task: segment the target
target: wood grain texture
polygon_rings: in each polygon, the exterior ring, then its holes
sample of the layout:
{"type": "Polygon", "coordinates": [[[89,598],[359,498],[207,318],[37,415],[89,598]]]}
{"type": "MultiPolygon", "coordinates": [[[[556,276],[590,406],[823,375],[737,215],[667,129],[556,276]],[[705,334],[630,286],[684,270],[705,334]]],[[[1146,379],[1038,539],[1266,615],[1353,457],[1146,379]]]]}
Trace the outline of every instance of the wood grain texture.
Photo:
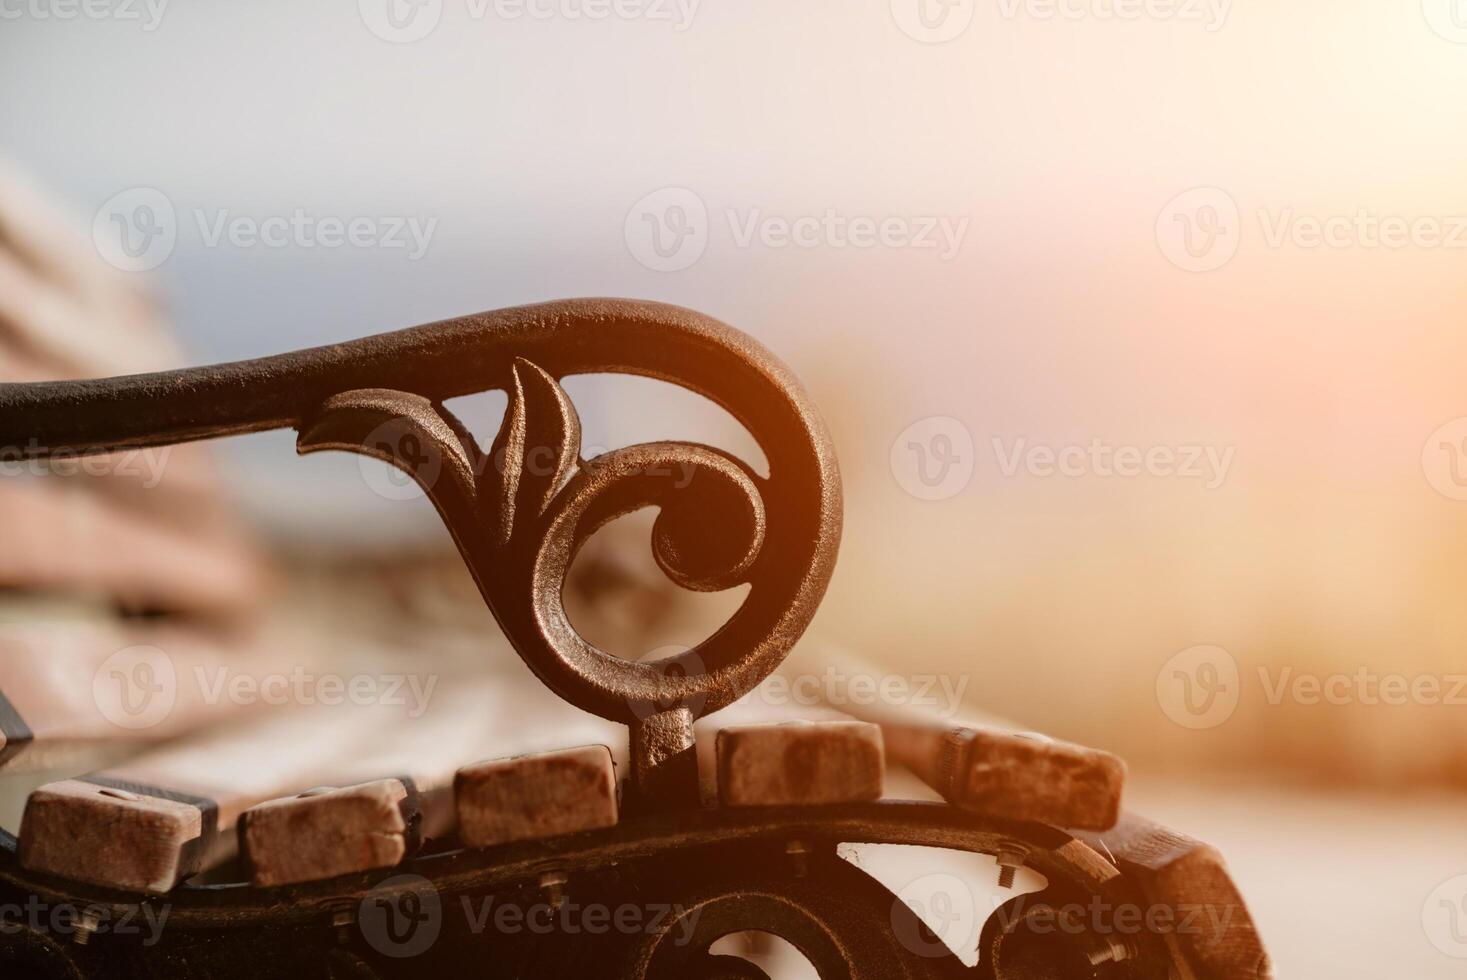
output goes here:
{"type": "Polygon", "coordinates": [[[479,763],[459,769],[454,785],[460,835],[468,846],[483,847],[523,840],[540,839],[612,826],[618,821],[618,805],[615,767],[610,749],[600,744],[479,763]]]}
{"type": "Polygon", "coordinates": [[[336,708],[286,709],[249,717],[238,724],[208,732],[204,736],[148,752],[122,766],[41,787],[30,795],[20,831],[20,861],[25,868],[123,890],[162,894],[190,876],[229,860],[237,850],[236,824],[241,814],[254,805],[316,786],[358,752],[370,733],[400,720],[400,713],[377,706],[344,705],[336,708]],[[187,803],[201,816],[197,818],[168,801],[187,803]]]}
{"type": "Polygon", "coordinates": [[[314,789],[298,796],[269,801],[247,810],[239,824],[240,848],[250,867],[252,884],[265,887],[329,878],[337,875],[397,865],[416,848],[421,815],[411,781],[404,779],[381,779],[346,787],[314,789]]]}
{"type": "Polygon", "coordinates": [[[208,847],[217,824],[208,806],[80,780],[62,780],[35,790],[29,800],[18,850],[23,866],[101,885],[154,894],[165,892],[196,870],[202,851],[208,847]]]}
{"type": "MultiPolygon", "coordinates": [[[[888,762],[904,766],[953,805],[992,818],[1041,822],[1064,828],[1104,830],[1114,825],[1119,816],[1126,772],[1124,761],[1111,753],[1016,729],[1009,722],[990,716],[980,716],[958,704],[939,706],[847,698],[848,703],[831,706],[882,728],[888,762]],[[968,720],[983,717],[981,724],[968,720]]],[[[837,676],[870,678],[875,691],[892,673],[836,647],[819,643],[813,644],[837,676]]],[[[783,671],[786,677],[795,678],[801,661],[810,670],[808,651],[783,671]]]]}
{"type": "Polygon", "coordinates": [[[718,798],[724,806],[809,805],[877,800],[882,795],[885,763],[881,731],[877,726],[855,720],[826,720],[727,726],[718,730],[716,742],[718,798]]]}
{"type": "Polygon", "coordinates": [[[453,790],[456,771],[467,762],[493,755],[522,740],[516,729],[534,719],[526,710],[551,699],[547,691],[527,690],[532,678],[502,676],[454,678],[440,686],[418,717],[410,717],[369,736],[354,757],[334,769],[331,784],[304,795],[269,801],[245,813],[239,842],[253,882],[263,886],[322,879],[346,873],[391,866],[406,858],[422,840],[449,835],[457,824],[453,790]]]}
{"type": "Polygon", "coordinates": [[[1129,813],[1109,832],[1078,835],[1100,853],[1114,859],[1117,868],[1140,885],[1149,902],[1171,909],[1177,928],[1167,933],[1167,942],[1191,969],[1193,975],[1185,980],[1265,980],[1273,976],[1271,964],[1256,926],[1219,853],[1210,846],[1129,813]]]}
{"type": "Polygon", "coordinates": [[[892,760],[902,763],[954,805],[989,817],[1040,822],[1066,828],[1105,829],[1114,825],[1119,816],[1125,776],[1124,762],[1109,753],[1036,735],[990,729],[921,724],[888,723],[882,726],[892,760]]]}

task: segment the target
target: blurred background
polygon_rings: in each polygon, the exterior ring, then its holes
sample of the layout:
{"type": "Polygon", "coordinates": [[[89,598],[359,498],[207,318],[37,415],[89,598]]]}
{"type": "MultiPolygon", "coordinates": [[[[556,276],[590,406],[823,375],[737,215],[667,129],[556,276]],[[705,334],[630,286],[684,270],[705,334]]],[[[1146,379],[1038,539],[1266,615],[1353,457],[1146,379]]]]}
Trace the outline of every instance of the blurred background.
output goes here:
{"type": "MultiPolygon", "coordinates": [[[[1467,128],[1449,106],[1467,83],[1467,8],[1453,0],[1127,3],[1123,0],[877,0],[783,3],[436,0],[68,5],[0,2],[0,136],[13,201],[36,189],[62,208],[57,222],[125,289],[145,294],[177,349],[144,367],[253,357],[506,305],[581,295],[635,296],[691,306],[748,331],[785,359],[806,384],[834,433],[847,499],[841,561],[800,663],[843,650],[895,673],[946,677],[961,706],[1122,754],[1132,766],[1132,806],[1223,848],[1285,975],[1457,976],[1467,949],[1430,918],[1437,886],[1467,872],[1459,831],[1467,790],[1467,560],[1467,392],[1462,379],[1467,299],[1467,128]]],[[[492,630],[425,499],[384,490],[385,472],[344,454],[295,458],[290,432],[211,445],[219,483],[280,582],[428,569],[417,611],[457,636],[492,630]]],[[[730,599],[659,592],[644,533],[631,518],[588,556],[610,612],[596,628],[626,656],[700,639],[730,599]]],[[[691,437],[750,454],[750,441],[722,411],[652,382],[573,378],[588,449],[691,437]]],[[[490,439],[505,402],[494,394],[458,406],[474,431],[490,439]]],[[[0,265],[6,329],[22,338],[14,281],[0,265]]],[[[84,351],[105,351],[107,323],[91,318],[84,351]]],[[[123,343],[101,362],[132,369],[123,343]]]]}

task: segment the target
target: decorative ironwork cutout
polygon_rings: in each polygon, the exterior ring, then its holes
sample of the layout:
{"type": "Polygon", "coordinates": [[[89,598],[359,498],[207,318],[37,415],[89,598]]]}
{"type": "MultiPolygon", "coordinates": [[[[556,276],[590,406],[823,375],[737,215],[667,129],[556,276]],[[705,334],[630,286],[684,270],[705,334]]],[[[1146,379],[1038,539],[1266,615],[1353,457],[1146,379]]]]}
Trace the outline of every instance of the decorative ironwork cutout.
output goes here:
{"type": "Polygon", "coordinates": [[[258,360],[123,378],[0,386],[0,438],[34,456],[108,451],[285,427],[298,429],[298,451],[347,450],[383,459],[413,476],[436,505],[496,619],[526,664],[557,694],[585,710],[631,726],[636,782],[644,794],[668,801],[695,797],[691,721],[742,696],[777,666],[809,623],[832,572],[840,532],[841,500],[835,459],[822,423],[794,377],[771,353],[746,335],[699,313],[662,304],[593,298],[506,309],[258,360]],[[648,505],[659,508],[651,542],[659,567],[681,587],[709,592],[748,583],[746,601],[720,630],[683,654],[652,663],[629,662],[598,649],[575,630],[561,603],[562,584],[578,549],[601,525],[648,505]],[[767,455],[768,478],[719,449],[683,441],[641,444],[582,459],[579,420],[558,379],[577,373],[637,374],[683,386],[720,404],[747,428],[767,455]],[[444,404],[446,399],[492,389],[506,390],[510,400],[502,427],[487,455],[444,404]]]}

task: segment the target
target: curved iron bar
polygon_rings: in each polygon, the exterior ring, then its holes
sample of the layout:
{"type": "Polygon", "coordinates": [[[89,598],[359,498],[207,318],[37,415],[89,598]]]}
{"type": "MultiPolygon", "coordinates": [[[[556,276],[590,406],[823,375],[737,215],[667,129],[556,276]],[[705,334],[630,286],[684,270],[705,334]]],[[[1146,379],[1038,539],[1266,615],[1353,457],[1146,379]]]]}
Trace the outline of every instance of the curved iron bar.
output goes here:
{"type": "Polygon", "coordinates": [[[658,303],[585,298],[504,309],[256,360],[119,378],[0,385],[0,443],[29,458],[102,452],[287,427],[298,429],[300,453],[336,448],[376,456],[412,474],[435,503],[495,617],[521,657],[544,683],[578,707],[631,726],[635,777],[644,798],[690,803],[696,792],[690,723],[742,696],[778,665],[811,619],[832,572],[840,533],[841,499],[836,462],[824,426],[791,372],[749,336],[699,313],[658,303]],[[749,583],[747,599],[724,627],[682,655],[651,663],[632,663],[599,650],[574,630],[561,603],[562,583],[578,548],[600,525],[646,505],[660,508],[652,539],[657,562],[678,585],[705,591],[749,583]],[[767,479],[720,450],[690,443],[649,443],[581,459],[579,419],[558,381],[567,375],[608,372],[641,375],[677,384],[722,405],[752,433],[768,459],[767,479]],[[487,455],[443,404],[447,398],[499,388],[510,395],[504,424],[487,455]]]}
{"type": "MultiPolygon", "coordinates": [[[[794,943],[830,977],[883,980],[968,976],[941,939],[925,931],[900,897],[836,855],[836,844],[847,842],[933,846],[974,853],[993,853],[1019,843],[1030,852],[1030,867],[1047,877],[1049,893],[1083,906],[1094,895],[1119,908],[1142,902],[1133,885],[1105,857],[1063,830],[1039,824],[981,820],[942,803],[880,802],[809,807],[726,808],[703,811],[695,822],[675,813],[652,814],[599,831],[484,850],[461,850],[419,857],[394,868],[268,890],[239,885],[184,886],[167,897],[168,929],[162,948],[141,949],[120,939],[113,947],[73,951],[79,962],[131,976],[123,966],[146,956],[175,962],[190,975],[211,975],[197,966],[210,955],[192,944],[201,936],[227,962],[271,936],[273,945],[297,948],[302,962],[312,950],[337,944],[337,953],[355,949],[379,966],[392,965],[359,941],[372,924],[355,916],[372,903],[396,904],[416,893],[430,895],[446,928],[432,954],[399,961],[420,976],[463,960],[482,966],[487,936],[447,932],[450,918],[462,928],[470,911],[482,910],[486,899],[509,904],[544,901],[536,895],[538,877],[549,868],[563,873],[569,898],[579,903],[659,902],[688,917],[697,933],[665,947],[684,932],[672,921],[625,949],[626,962],[614,968],[606,958],[623,955],[588,936],[566,936],[531,955],[593,958],[597,975],[654,978],[697,975],[688,959],[724,933],[749,929],[774,933],[794,943]],[[784,860],[789,840],[808,844],[809,867],[797,869],[784,860]],[[331,937],[343,909],[352,912],[347,946],[331,937]]],[[[13,847],[0,846],[0,899],[27,894],[50,906],[101,909],[107,921],[144,921],[143,905],[161,901],[23,872],[16,868],[13,847]]],[[[1102,973],[1117,980],[1160,980],[1168,972],[1162,950],[1150,949],[1120,973],[1102,973]]],[[[505,975],[592,976],[569,965],[518,973],[506,961],[505,975]]],[[[1033,977],[1068,975],[1049,970],[1033,977]]]]}

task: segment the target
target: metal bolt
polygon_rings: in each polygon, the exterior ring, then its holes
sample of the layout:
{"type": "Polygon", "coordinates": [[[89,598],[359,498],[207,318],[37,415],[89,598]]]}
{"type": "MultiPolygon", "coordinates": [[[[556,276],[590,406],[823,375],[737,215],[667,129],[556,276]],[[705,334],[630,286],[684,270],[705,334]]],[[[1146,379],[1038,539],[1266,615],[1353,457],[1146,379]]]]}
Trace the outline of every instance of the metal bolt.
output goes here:
{"type": "Polygon", "coordinates": [[[1017,870],[1025,866],[1028,854],[1028,850],[1017,846],[1009,846],[1000,850],[996,856],[996,860],[999,867],[999,874],[998,883],[1001,888],[1010,889],[1014,886],[1017,870]]]}
{"type": "Polygon", "coordinates": [[[566,873],[559,871],[549,871],[540,875],[539,886],[546,901],[552,909],[558,910],[564,902],[565,898],[564,890],[568,879],[566,873]]]}
{"type": "Polygon", "coordinates": [[[808,871],[809,846],[802,841],[798,840],[787,841],[785,852],[791,864],[792,869],[796,877],[805,877],[808,871]]]}
{"type": "Polygon", "coordinates": [[[76,922],[72,936],[74,942],[78,945],[87,945],[91,937],[97,930],[100,924],[100,912],[96,909],[90,907],[82,911],[80,919],[76,922]]]}
{"type": "Polygon", "coordinates": [[[1096,948],[1089,952],[1087,956],[1090,965],[1095,966],[1110,962],[1121,962],[1131,958],[1132,952],[1128,944],[1122,940],[1113,937],[1109,937],[1100,941],[1096,948]]]}
{"type": "Polygon", "coordinates": [[[331,927],[335,929],[336,938],[339,943],[347,943],[351,938],[351,927],[354,923],[356,918],[357,903],[349,899],[338,899],[324,904],[323,910],[329,915],[331,927]]]}

